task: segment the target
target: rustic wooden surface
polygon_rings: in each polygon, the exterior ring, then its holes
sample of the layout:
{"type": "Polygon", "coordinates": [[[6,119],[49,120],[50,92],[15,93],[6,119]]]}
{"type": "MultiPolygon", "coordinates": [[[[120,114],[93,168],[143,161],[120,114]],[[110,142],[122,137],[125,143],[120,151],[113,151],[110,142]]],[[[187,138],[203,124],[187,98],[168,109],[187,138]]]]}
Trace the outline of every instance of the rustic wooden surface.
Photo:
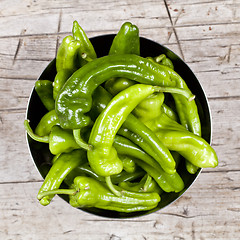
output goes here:
{"type": "Polygon", "coordinates": [[[133,240],[137,239],[201,239],[240,239],[240,93],[240,0],[217,1],[209,0],[92,0],[85,1],[69,0],[62,1],[32,0],[0,0],[0,164],[0,239],[8,240],[49,239],[133,240]],[[205,169],[191,188],[177,201],[162,211],[140,218],[124,220],[112,220],[91,215],[70,207],[57,196],[48,207],[43,207],[37,202],[36,195],[42,182],[41,177],[34,165],[28,151],[23,123],[29,95],[37,77],[55,55],[57,46],[63,37],[70,33],[72,23],[76,19],[90,37],[107,33],[116,33],[124,21],[131,21],[139,27],[141,36],[149,38],[167,46],[177,53],[187,62],[198,78],[206,92],[212,112],[213,132],[212,144],[219,157],[219,166],[215,169],[205,169]]]}

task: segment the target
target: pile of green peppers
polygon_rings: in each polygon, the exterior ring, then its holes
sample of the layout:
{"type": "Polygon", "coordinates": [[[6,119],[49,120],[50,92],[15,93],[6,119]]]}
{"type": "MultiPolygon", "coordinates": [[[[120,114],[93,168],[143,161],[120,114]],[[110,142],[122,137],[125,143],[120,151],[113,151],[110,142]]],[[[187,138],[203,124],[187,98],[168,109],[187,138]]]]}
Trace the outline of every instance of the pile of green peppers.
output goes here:
{"type": "Polygon", "coordinates": [[[48,144],[50,152],[53,156],[52,165],[46,176],[37,196],[40,203],[45,206],[49,204],[56,194],[69,194],[69,202],[73,207],[82,208],[97,208],[127,213],[131,212],[152,210],[159,205],[162,193],[181,192],[184,188],[184,182],[178,172],[178,166],[183,160],[189,174],[194,174],[201,168],[217,167],[218,163],[217,155],[213,149],[201,136],[201,125],[196,104],[193,95],[185,82],[178,73],[174,71],[174,66],[170,59],[164,54],[154,57],[150,56],[146,58],[140,56],[140,44],[139,29],[129,22],[124,23],[113,40],[108,56],[98,57],[91,42],[77,21],[73,22],[72,35],[64,37],[58,50],[56,58],[56,67],[57,73],[53,82],[49,80],[38,80],[35,84],[35,89],[47,111],[33,131],[30,126],[29,121],[25,119],[24,126],[29,136],[36,141],[48,144]],[[174,105],[169,106],[168,101],[170,95],[174,101],[174,105]],[[63,181],[68,188],[61,188],[63,181]]]}

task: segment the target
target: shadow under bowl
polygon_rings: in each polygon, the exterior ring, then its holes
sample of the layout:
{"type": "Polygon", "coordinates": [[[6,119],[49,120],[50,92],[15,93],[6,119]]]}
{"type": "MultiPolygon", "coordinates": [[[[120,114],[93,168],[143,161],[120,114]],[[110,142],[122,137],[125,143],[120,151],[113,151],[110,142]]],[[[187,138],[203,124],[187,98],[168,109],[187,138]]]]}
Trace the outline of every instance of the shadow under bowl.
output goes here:
{"type": "MultiPolygon", "coordinates": [[[[160,44],[148,39],[140,37],[141,55],[142,57],[157,56],[161,54],[164,54],[173,61],[174,70],[184,79],[190,89],[196,96],[195,100],[199,111],[202,129],[202,136],[210,145],[212,131],[210,110],[206,95],[197,78],[185,62],[172,51],[160,44]]],[[[190,188],[190,187],[199,175],[202,169],[198,170],[196,174],[189,174],[186,170],[184,161],[178,166],[178,172],[184,181],[185,187],[180,193],[165,193],[161,194],[161,201],[155,209],[149,211],[129,213],[122,213],[111,211],[92,208],[80,209],[86,212],[103,217],[116,218],[129,218],[141,216],[155,212],[166,207],[181,197],[186,190],[190,188]]],[[[52,155],[50,152],[47,144],[36,142],[27,137],[27,141],[32,158],[35,166],[44,179],[51,166],[52,155]]],[[[38,96],[34,88],[33,89],[31,95],[30,94],[26,115],[27,119],[29,119],[32,129],[36,129],[35,128],[42,117],[47,111],[38,96]]],[[[116,35],[102,35],[90,39],[94,47],[98,57],[107,55],[114,37],[116,35]]],[[[56,62],[55,59],[49,63],[38,79],[45,79],[53,81],[56,74],[56,62]]],[[[68,201],[68,197],[60,195],[58,195],[66,201],[68,201]]]]}

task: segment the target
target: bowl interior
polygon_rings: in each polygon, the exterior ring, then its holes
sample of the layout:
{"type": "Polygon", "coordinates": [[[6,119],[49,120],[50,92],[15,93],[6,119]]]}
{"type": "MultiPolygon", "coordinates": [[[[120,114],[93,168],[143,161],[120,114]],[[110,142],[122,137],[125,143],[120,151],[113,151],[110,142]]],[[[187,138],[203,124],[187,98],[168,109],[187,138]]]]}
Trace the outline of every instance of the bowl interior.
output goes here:
{"type": "MultiPolygon", "coordinates": [[[[151,40],[142,37],[140,38],[141,52],[141,56],[146,57],[152,56],[153,57],[157,56],[163,53],[172,60],[175,70],[185,81],[190,89],[196,96],[196,102],[198,107],[202,128],[202,137],[209,143],[211,143],[211,119],[209,105],[204,91],[199,82],[194,74],[184,61],[169,49],[151,40]]],[[[163,193],[161,196],[161,200],[158,206],[153,210],[146,212],[126,213],[122,213],[92,208],[84,209],[83,211],[106,217],[117,218],[125,218],[141,216],[161,209],[167,206],[179,198],[192,184],[200,173],[201,169],[200,168],[196,174],[190,174],[186,171],[183,160],[178,168],[178,172],[181,176],[185,184],[184,190],[178,193],[163,193]]],[[[32,140],[28,137],[27,139],[30,152],[37,168],[44,179],[51,166],[51,161],[52,157],[47,144],[36,142],[32,140]]],[[[34,130],[41,118],[47,111],[40,100],[34,88],[30,96],[27,111],[27,117],[30,121],[30,125],[34,130]]],[[[96,37],[90,39],[94,47],[98,57],[100,57],[108,54],[112,41],[115,35],[105,35],[96,37]]],[[[49,63],[38,79],[45,79],[53,81],[56,73],[55,63],[55,59],[49,63]]],[[[61,196],[64,200],[68,201],[67,196],[61,196]]]]}

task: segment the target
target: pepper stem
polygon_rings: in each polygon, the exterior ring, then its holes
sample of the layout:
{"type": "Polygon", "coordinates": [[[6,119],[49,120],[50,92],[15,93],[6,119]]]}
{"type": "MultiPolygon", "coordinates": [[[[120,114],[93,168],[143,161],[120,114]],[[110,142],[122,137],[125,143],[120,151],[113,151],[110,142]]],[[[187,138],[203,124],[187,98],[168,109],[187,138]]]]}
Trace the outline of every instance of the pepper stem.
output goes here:
{"type": "Polygon", "coordinates": [[[195,95],[193,95],[191,91],[187,89],[172,87],[168,87],[154,86],[155,91],[158,92],[164,92],[173,93],[180,94],[184,96],[189,100],[187,101],[191,101],[195,99],[195,95]]]}
{"type": "Polygon", "coordinates": [[[54,190],[50,190],[39,193],[37,197],[39,201],[40,200],[44,197],[51,195],[62,194],[70,195],[74,195],[79,191],[75,189],[56,189],[54,190]]]}
{"type": "Polygon", "coordinates": [[[111,176],[107,176],[106,178],[105,176],[105,180],[108,187],[111,191],[111,192],[117,196],[118,197],[122,196],[121,195],[121,192],[120,192],[117,190],[116,189],[112,183],[111,178],[111,176]]]}
{"type": "Polygon", "coordinates": [[[24,120],[24,124],[25,130],[26,130],[28,135],[33,139],[36,141],[45,143],[49,143],[49,138],[48,136],[44,136],[42,137],[35,134],[30,126],[29,121],[30,120],[24,120]]]}
{"type": "Polygon", "coordinates": [[[94,61],[93,60],[93,59],[89,57],[87,53],[86,54],[85,52],[81,54],[81,57],[88,62],[94,61]]]}
{"type": "Polygon", "coordinates": [[[148,175],[143,187],[143,191],[146,192],[148,189],[149,185],[152,180],[152,177],[149,175],[148,175]]]}
{"type": "Polygon", "coordinates": [[[88,144],[82,139],[80,129],[74,129],[73,131],[73,135],[76,142],[80,147],[88,151],[89,150],[91,150],[92,146],[93,145],[88,144]]]}

